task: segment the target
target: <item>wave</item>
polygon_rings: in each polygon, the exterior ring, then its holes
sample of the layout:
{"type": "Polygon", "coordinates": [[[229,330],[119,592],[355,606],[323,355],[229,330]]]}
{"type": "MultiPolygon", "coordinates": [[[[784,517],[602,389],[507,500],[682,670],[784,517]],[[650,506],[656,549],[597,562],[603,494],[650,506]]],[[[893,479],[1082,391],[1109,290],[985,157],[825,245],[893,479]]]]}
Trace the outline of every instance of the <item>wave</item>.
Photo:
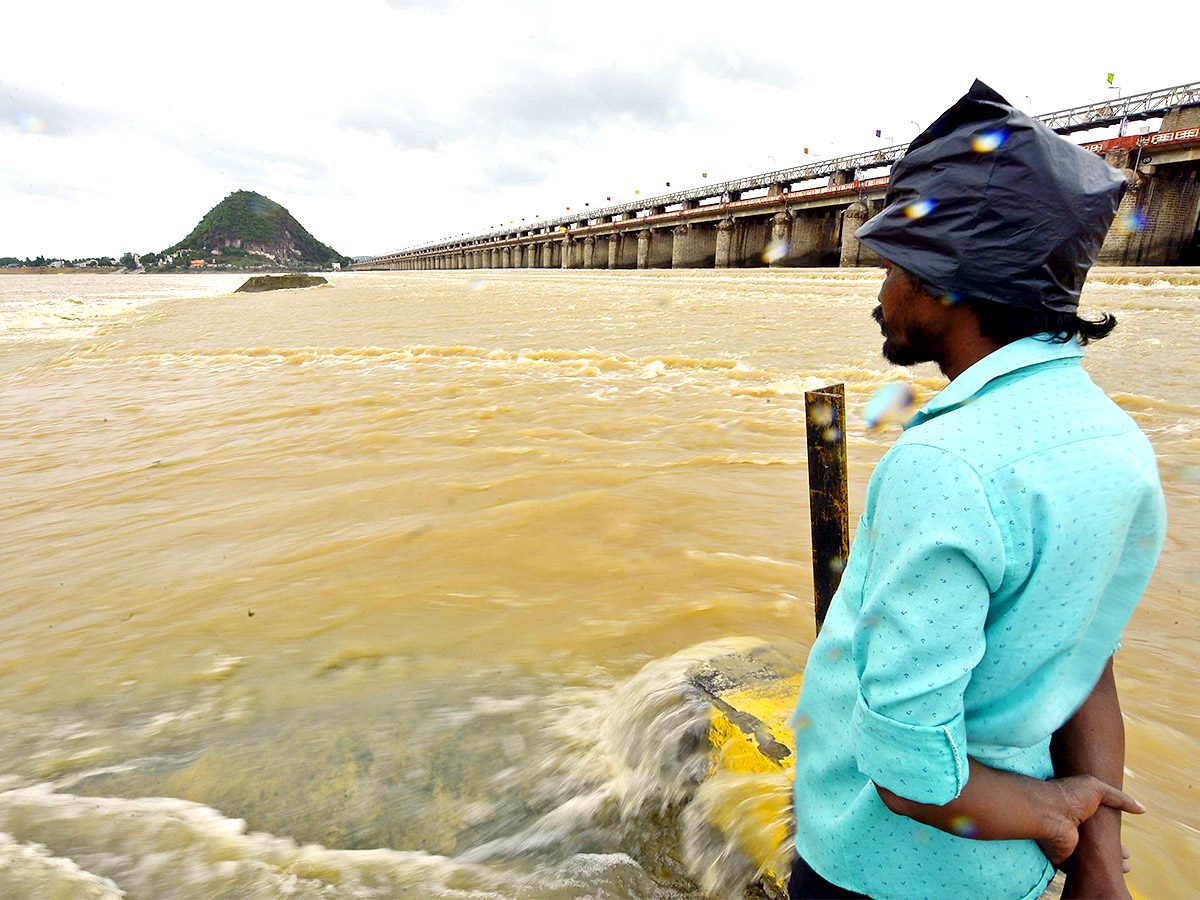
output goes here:
{"type": "Polygon", "coordinates": [[[110,358],[103,349],[85,348],[60,358],[59,365],[183,365],[195,362],[261,363],[275,365],[339,365],[365,363],[396,365],[430,362],[463,363],[484,366],[519,367],[558,367],[576,370],[573,374],[594,375],[611,372],[634,373],[647,378],[670,373],[713,372],[737,379],[763,378],[766,374],[736,359],[719,357],[698,358],[681,355],[631,356],[618,351],[608,352],[593,349],[531,348],[516,350],[492,349],[467,345],[408,345],[396,348],[368,347],[296,347],[292,348],[258,347],[151,353],[117,359],[110,358]]]}
{"type": "Polygon", "coordinates": [[[45,847],[39,844],[18,842],[11,835],[0,832],[0,891],[5,897],[58,898],[80,900],[120,900],[128,895],[109,879],[95,875],[82,869],[71,860],[55,856],[45,847]]]}
{"type": "Polygon", "coordinates": [[[92,336],[105,322],[133,313],[162,300],[205,297],[231,291],[237,282],[231,276],[193,277],[181,281],[152,276],[116,277],[112,283],[105,278],[97,283],[95,275],[75,276],[87,279],[88,290],[83,297],[76,294],[62,295],[57,285],[59,279],[72,276],[36,276],[32,283],[23,281],[13,286],[15,293],[5,290],[9,285],[0,285],[0,343],[33,342],[92,336]]]}
{"type": "Polygon", "coordinates": [[[41,784],[0,791],[0,896],[13,897],[155,900],[166,897],[212,900],[256,898],[307,900],[390,900],[448,898],[459,900],[499,900],[503,898],[581,898],[594,895],[596,885],[607,884],[613,894],[667,898],[683,895],[661,889],[630,856],[622,853],[575,853],[556,863],[505,867],[415,851],[385,849],[339,850],[247,830],[244,820],[229,818],[202,804],[171,798],[86,797],[56,792],[51,785],[41,784]]]}
{"type": "MultiPolygon", "coordinates": [[[[756,872],[730,862],[749,822],[724,810],[717,832],[707,822],[715,802],[712,788],[703,788],[711,766],[707,738],[712,706],[691,680],[698,668],[727,653],[744,652],[762,644],[754,639],[732,638],[699,645],[647,664],[640,672],[611,688],[561,687],[551,697],[529,694],[509,699],[511,709],[541,716],[546,740],[517,767],[496,772],[497,786],[537,812],[514,818],[511,832],[497,834],[491,821],[485,838],[450,856],[417,849],[336,849],[247,828],[247,823],[201,803],[170,797],[85,796],[71,792],[79,774],[54,784],[0,779],[0,897],[77,898],[292,898],[303,900],[426,898],[555,900],[601,896],[677,900],[696,896],[695,883],[746,886],[756,872]],[[679,859],[687,846],[688,874],[663,872],[660,860],[679,859]],[[686,818],[680,815],[698,796],[704,802],[686,818]]],[[[739,787],[748,812],[774,786],[761,781],[739,787]]],[[[470,707],[471,715],[496,715],[498,705],[490,699],[470,707]]]]}
{"type": "MultiPolygon", "coordinates": [[[[509,858],[566,844],[601,820],[623,822],[622,845],[671,847],[670,856],[683,856],[690,878],[710,894],[740,895],[763,870],[744,853],[746,830],[762,823],[762,805],[778,806],[784,819],[789,806],[775,803],[788,775],[740,779],[736,785],[741,807],[716,809],[730,793],[731,781],[713,782],[708,737],[713,706],[692,679],[698,671],[724,655],[748,653],[764,646],[759,639],[736,637],[702,643],[645,665],[641,671],[613,689],[603,703],[569,709],[555,728],[570,752],[543,763],[538,782],[552,787],[559,799],[548,812],[520,831],[477,847],[464,857],[476,861],[509,858]]],[[[787,857],[786,825],[781,818],[771,835],[779,844],[766,849],[771,859],[787,857]]]]}
{"type": "Polygon", "coordinates": [[[1200,271],[1192,269],[1171,270],[1155,269],[1113,269],[1095,268],[1089,274],[1086,283],[1117,286],[1136,286],[1160,288],[1177,287],[1200,287],[1200,271]]]}
{"type": "Polygon", "coordinates": [[[792,397],[838,382],[845,383],[852,403],[865,402],[871,393],[886,384],[901,379],[910,382],[920,401],[944,387],[944,379],[934,376],[918,376],[901,369],[880,370],[861,366],[833,366],[818,373],[802,373],[760,368],[733,357],[694,357],[678,354],[635,356],[616,351],[560,348],[493,349],[469,345],[408,345],[396,348],[368,347],[263,347],[201,349],[185,352],[155,352],[114,359],[102,348],[84,348],[56,359],[56,366],[176,366],[197,363],[219,363],[279,365],[353,365],[365,363],[398,366],[427,363],[445,363],[516,369],[558,369],[572,377],[597,377],[610,374],[632,375],[646,382],[669,375],[713,375],[733,383],[732,395],[759,398],[792,397]]]}
{"type": "Polygon", "coordinates": [[[1110,398],[1135,419],[1144,420],[1148,417],[1167,414],[1186,417],[1191,420],[1200,419],[1200,407],[1190,404],[1171,401],[1164,398],[1123,391],[1114,391],[1109,394],[1110,398]]]}

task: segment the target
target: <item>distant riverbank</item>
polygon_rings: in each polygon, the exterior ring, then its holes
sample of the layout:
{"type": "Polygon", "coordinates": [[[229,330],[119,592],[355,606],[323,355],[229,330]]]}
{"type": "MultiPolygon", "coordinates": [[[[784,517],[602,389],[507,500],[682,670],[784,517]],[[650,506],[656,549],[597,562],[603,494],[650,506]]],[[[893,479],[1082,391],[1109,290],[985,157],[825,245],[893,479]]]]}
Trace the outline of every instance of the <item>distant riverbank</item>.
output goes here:
{"type": "Polygon", "coordinates": [[[109,274],[126,271],[123,267],[55,267],[44,266],[40,267],[10,267],[0,268],[0,274],[109,274]]]}

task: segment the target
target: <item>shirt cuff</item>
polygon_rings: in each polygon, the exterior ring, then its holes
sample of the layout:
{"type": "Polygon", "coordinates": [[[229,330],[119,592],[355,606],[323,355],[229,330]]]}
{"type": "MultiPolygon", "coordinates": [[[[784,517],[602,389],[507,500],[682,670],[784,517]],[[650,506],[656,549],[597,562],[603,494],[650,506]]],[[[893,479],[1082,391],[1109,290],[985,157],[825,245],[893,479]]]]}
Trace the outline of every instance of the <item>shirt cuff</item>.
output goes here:
{"type": "Polygon", "coordinates": [[[877,785],[914,802],[943,805],[954,799],[961,793],[968,776],[965,723],[961,713],[948,723],[936,726],[915,725],[900,722],[871,710],[860,690],[851,721],[859,771],[877,785]]]}

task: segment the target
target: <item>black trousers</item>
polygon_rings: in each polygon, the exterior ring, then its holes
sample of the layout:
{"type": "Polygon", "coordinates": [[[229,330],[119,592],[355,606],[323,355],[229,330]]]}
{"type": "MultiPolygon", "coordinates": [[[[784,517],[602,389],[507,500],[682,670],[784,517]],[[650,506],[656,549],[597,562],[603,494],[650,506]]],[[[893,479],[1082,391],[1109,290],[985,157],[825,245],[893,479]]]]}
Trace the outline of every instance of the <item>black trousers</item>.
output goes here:
{"type": "Polygon", "coordinates": [[[871,900],[864,895],[850,891],[833,884],[825,879],[809,866],[798,854],[794,861],[788,888],[789,900],[871,900]]]}

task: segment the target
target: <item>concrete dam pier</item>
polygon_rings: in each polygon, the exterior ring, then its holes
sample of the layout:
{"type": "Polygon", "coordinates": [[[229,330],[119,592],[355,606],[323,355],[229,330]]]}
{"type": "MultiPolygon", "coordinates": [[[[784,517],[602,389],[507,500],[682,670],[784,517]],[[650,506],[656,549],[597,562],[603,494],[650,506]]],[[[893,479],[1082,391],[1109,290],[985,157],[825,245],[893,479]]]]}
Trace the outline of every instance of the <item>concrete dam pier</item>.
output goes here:
{"type": "MultiPolygon", "coordinates": [[[[525,225],[410,248],[353,263],[356,270],[445,270],[521,268],[604,269],[876,266],[881,260],[854,238],[855,230],[883,208],[890,166],[905,153],[906,145],[897,145],[525,225]]],[[[1097,261],[1109,265],[1173,265],[1200,251],[1197,229],[1200,212],[1200,82],[1057,111],[1037,118],[1063,135],[1081,131],[1160,118],[1159,131],[1081,144],[1124,173],[1130,185],[1097,261]]]]}

